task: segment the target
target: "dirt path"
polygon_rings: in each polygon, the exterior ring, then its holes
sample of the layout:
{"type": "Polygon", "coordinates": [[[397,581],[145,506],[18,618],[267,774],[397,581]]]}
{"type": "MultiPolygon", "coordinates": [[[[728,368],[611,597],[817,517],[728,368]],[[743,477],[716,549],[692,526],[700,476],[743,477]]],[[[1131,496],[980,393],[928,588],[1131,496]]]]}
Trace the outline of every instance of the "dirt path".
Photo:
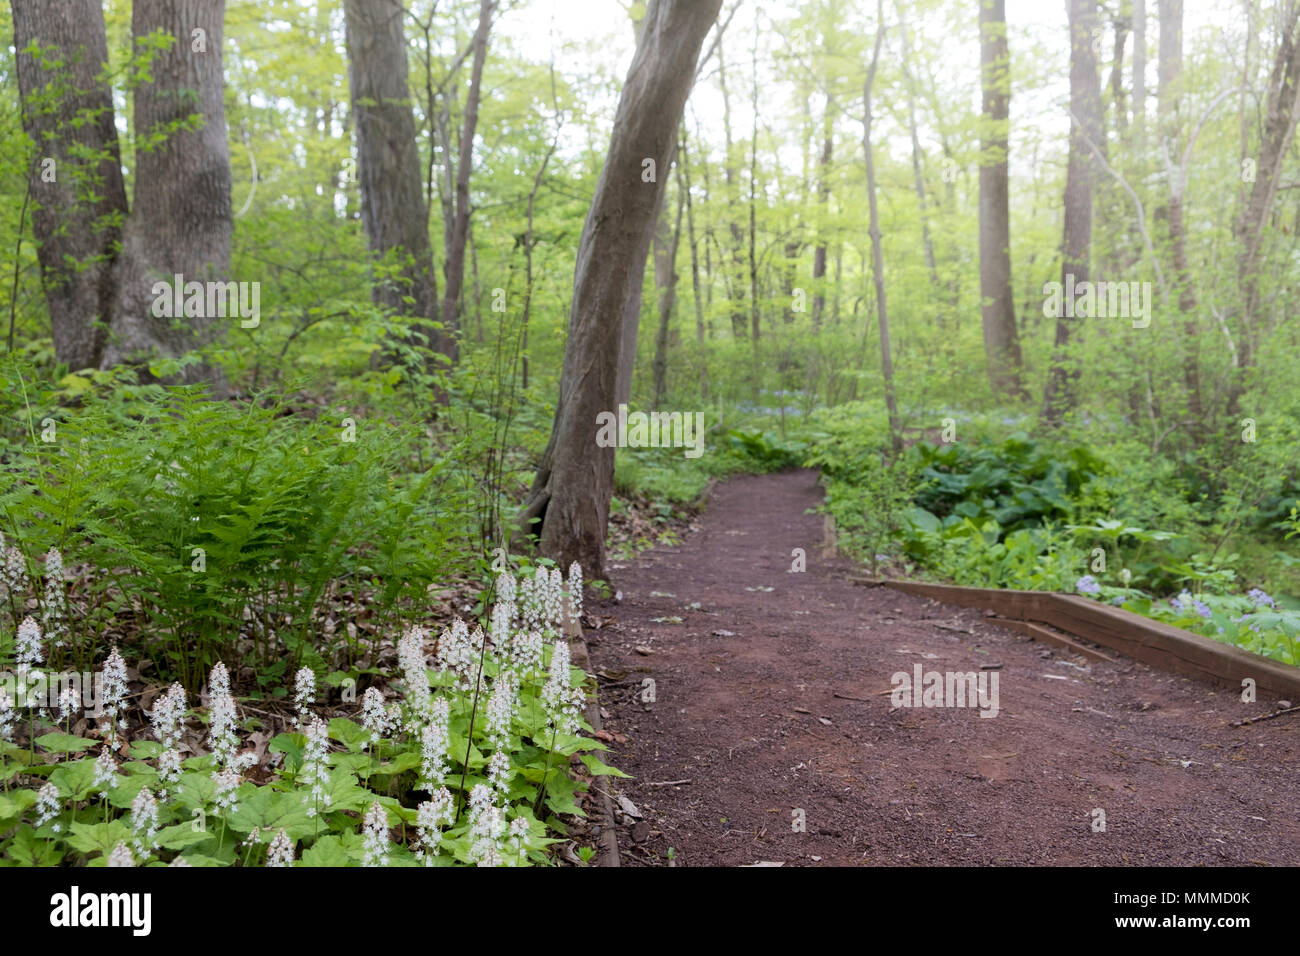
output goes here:
{"type": "Polygon", "coordinates": [[[858,570],[845,559],[820,559],[824,518],[807,512],[822,500],[813,472],[798,471],[734,479],[716,488],[700,521],[679,547],[654,549],[625,567],[610,566],[623,599],[589,607],[602,627],[587,630],[609,731],[617,733],[609,760],[636,779],[605,778],[645,815],[640,824],[628,818],[619,834],[624,864],[665,864],[671,846],[678,865],[729,865],[781,860],[787,865],[1033,864],[1076,865],[1300,864],[1300,722],[1294,714],[1234,730],[1228,721],[1273,710],[1273,699],[1247,705],[1232,693],[1128,661],[1090,666],[988,622],[980,613],[846,580],[858,570]],[[989,720],[973,708],[890,708],[891,675],[917,664],[927,671],[979,671],[982,665],[999,664],[999,714],[989,720]],[[795,547],[807,552],[807,572],[790,573],[795,547]],[[1105,832],[1093,832],[1093,809],[1105,810],[1105,832]],[[794,831],[802,809],[807,832],[794,831]]]}

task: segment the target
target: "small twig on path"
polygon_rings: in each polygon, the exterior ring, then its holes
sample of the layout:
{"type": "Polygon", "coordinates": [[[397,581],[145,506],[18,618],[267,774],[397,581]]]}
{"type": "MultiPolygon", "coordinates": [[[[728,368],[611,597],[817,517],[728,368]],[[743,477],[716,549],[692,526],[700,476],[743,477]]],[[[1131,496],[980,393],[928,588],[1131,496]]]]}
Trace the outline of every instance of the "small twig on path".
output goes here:
{"type": "Polygon", "coordinates": [[[1300,712],[1300,706],[1280,710],[1267,714],[1241,720],[1229,723],[1233,727],[1240,727],[1262,721],[1271,719],[1289,713],[1300,712]]]}
{"type": "Polygon", "coordinates": [[[864,698],[841,694],[834,691],[833,696],[834,698],[864,702],[870,702],[868,698],[864,698]]]}
{"type": "Polygon", "coordinates": [[[691,778],[677,780],[656,782],[647,782],[644,786],[652,786],[656,787],[661,786],[680,785],[693,783],[691,778]]]}

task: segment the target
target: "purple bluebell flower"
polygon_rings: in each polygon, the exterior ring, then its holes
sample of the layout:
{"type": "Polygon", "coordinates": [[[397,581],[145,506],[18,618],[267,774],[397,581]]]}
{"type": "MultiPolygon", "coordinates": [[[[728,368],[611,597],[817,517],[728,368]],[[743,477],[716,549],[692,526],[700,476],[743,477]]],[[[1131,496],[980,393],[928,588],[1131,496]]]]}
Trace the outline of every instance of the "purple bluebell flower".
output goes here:
{"type": "Polygon", "coordinates": [[[1193,607],[1197,614],[1203,618],[1208,619],[1211,617],[1212,613],[1209,607],[1199,600],[1193,602],[1193,607]]]}
{"type": "Polygon", "coordinates": [[[1170,599],[1170,603],[1175,610],[1182,611],[1192,600],[1191,596],[1188,591],[1184,590],[1176,597],[1170,599]]]}
{"type": "Polygon", "coordinates": [[[1083,594],[1096,594],[1100,592],[1101,587],[1091,575],[1086,575],[1076,580],[1076,590],[1083,594]]]}
{"type": "Polygon", "coordinates": [[[1265,592],[1257,587],[1249,591],[1247,597],[1257,606],[1262,606],[1275,607],[1275,601],[1265,592]]]}

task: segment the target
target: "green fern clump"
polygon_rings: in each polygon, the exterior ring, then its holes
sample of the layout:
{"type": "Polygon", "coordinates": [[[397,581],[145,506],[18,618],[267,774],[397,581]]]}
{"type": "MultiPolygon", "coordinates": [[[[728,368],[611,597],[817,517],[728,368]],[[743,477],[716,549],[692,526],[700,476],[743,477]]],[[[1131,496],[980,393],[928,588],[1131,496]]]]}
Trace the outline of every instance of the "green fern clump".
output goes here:
{"type": "Polygon", "coordinates": [[[93,401],[58,428],[55,445],[35,441],[3,463],[6,489],[0,496],[6,530],[30,557],[56,545],[70,561],[101,570],[83,583],[87,608],[69,645],[75,664],[86,666],[95,643],[107,635],[145,646],[162,671],[193,688],[216,659],[245,661],[270,683],[292,665],[329,656],[330,649],[313,640],[313,617],[330,588],[346,578],[359,587],[378,580],[370,611],[381,620],[401,618],[447,568],[440,562],[462,530],[463,502],[446,475],[454,456],[431,456],[438,464],[417,473],[406,458],[414,437],[386,423],[346,421],[340,416],[290,414],[283,401],[213,402],[196,388],[159,389],[126,417],[112,400],[93,401]]]}

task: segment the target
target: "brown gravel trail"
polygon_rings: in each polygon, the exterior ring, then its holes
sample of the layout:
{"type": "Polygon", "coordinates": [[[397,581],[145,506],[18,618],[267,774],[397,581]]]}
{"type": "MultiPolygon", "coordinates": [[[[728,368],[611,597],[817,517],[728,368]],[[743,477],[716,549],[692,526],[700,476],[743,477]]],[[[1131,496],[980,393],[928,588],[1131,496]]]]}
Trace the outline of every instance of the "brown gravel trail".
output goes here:
{"type": "Polygon", "coordinates": [[[1300,865],[1300,719],[1294,714],[1236,729],[1228,722],[1274,709],[1274,699],[1244,705],[1238,695],[1127,660],[1091,665],[992,624],[981,613],[847,580],[859,571],[847,560],[822,558],[821,490],[813,472],[801,470],[733,479],[716,487],[701,518],[679,546],[653,549],[626,566],[610,565],[623,601],[591,602],[587,632],[612,742],[609,760],[636,779],[601,778],[642,812],[642,822],[627,816],[619,833],[624,865],[665,864],[671,846],[677,865],[738,865],[767,861],[795,865],[1148,865],[1300,865]],[[891,675],[916,664],[928,671],[977,671],[999,663],[999,714],[983,719],[976,708],[890,708],[891,675]],[[795,547],[807,552],[807,571],[791,573],[795,547]],[[1094,809],[1105,811],[1105,832],[1093,831],[1094,809]]]}

